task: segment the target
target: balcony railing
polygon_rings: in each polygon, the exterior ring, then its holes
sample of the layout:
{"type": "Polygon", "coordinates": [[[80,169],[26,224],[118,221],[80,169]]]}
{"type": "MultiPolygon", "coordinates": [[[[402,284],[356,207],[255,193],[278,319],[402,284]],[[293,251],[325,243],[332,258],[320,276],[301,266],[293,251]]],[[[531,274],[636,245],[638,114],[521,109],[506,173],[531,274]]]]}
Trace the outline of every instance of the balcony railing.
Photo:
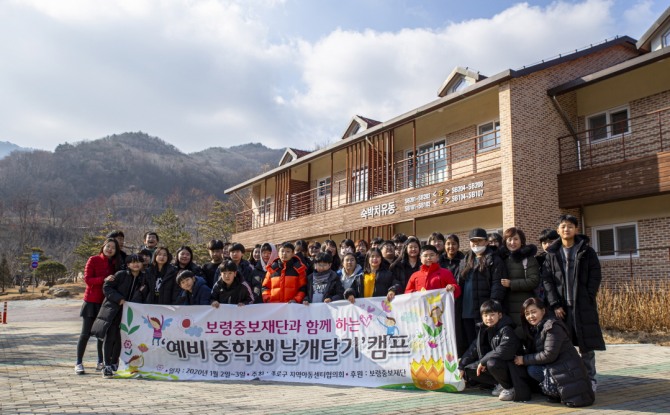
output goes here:
{"type": "Polygon", "coordinates": [[[244,211],[236,214],[236,233],[262,227],[273,223],[295,219],[304,216],[327,211],[380,196],[408,189],[419,188],[456,179],[500,167],[500,155],[499,146],[482,148],[483,144],[491,143],[490,137],[495,132],[476,136],[445,146],[439,147],[429,151],[419,151],[417,155],[401,159],[392,164],[386,163],[386,157],[373,168],[369,166],[366,170],[352,173],[348,179],[344,179],[302,192],[290,194],[281,199],[254,209],[244,211]]]}
{"type": "Polygon", "coordinates": [[[670,106],[643,115],[622,120],[596,128],[578,132],[576,136],[570,135],[559,137],[560,172],[564,173],[581,170],[640,158],[670,149],[670,106]]]}

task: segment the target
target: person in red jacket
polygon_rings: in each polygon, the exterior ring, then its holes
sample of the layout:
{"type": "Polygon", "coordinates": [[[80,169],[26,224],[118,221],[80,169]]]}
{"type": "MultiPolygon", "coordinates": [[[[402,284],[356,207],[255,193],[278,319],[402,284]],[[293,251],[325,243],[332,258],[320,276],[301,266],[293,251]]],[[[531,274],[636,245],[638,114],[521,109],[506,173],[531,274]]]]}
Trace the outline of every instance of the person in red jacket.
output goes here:
{"type": "MultiPolygon", "coordinates": [[[[84,374],[83,357],[89,339],[91,335],[91,329],[100,309],[104,299],[103,286],[105,278],[115,274],[121,267],[123,263],[118,243],[115,238],[107,238],[103,244],[98,255],[91,256],[86,263],[84,273],[84,279],[86,286],[80,314],[83,320],[82,328],[79,340],[77,346],[77,358],[75,366],[75,374],[84,374]]],[[[103,368],[102,340],[97,340],[98,362],[96,370],[100,372],[103,368]]]]}
{"type": "Polygon", "coordinates": [[[419,270],[411,275],[404,293],[411,293],[411,292],[444,288],[449,292],[454,292],[454,298],[460,297],[460,289],[451,271],[440,267],[437,248],[431,245],[426,245],[421,248],[420,260],[422,264],[419,270]]]}
{"type": "Polygon", "coordinates": [[[307,293],[307,286],[306,267],[294,253],[295,249],[293,244],[289,242],[284,242],[279,249],[279,258],[267,266],[267,272],[262,285],[262,297],[264,303],[302,303],[307,293]]]}

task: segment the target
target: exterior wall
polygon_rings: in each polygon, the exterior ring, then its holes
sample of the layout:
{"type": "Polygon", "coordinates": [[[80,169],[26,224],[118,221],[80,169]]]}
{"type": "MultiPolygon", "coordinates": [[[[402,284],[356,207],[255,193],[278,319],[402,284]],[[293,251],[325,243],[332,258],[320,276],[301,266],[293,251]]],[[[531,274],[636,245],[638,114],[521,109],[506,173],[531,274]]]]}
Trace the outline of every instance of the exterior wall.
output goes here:
{"type": "Polygon", "coordinates": [[[553,225],[560,214],[558,206],[558,190],[556,177],[559,172],[558,147],[557,138],[569,133],[558,112],[554,107],[546,91],[551,88],[571,80],[611,66],[636,55],[635,52],[623,46],[616,46],[599,52],[512,80],[501,85],[499,89],[503,198],[503,227],[518,226],[530,235],[537,235],[543,229],[553,225]]]}

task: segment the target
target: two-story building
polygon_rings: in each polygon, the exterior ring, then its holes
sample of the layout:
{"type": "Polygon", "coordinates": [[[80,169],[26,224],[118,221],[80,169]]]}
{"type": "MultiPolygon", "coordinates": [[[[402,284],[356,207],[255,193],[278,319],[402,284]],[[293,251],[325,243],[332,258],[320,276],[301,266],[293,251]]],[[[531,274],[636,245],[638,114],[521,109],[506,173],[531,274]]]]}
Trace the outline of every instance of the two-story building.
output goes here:
{"type": "Polygon", "coordinates": [[[523,68],[506,70],[488,77],[470,69],[456,67],[438,90],[438,99],[384,122],[355,115],[339,142],[310,153],[288,149],[278,167],[231,188],[226,193],[246,192],[247,209],[237,214],[237,228],[233,239],[247,245],[288,240],[365,239],[402,232],[425,240],[433,231],[458,234],[464,245],[466,233],[475,226],[499,231],[512,226],[523,228],[532,244],[542,229],[555,226],[559,214],[569,212],[581,218],[582,232],[590,236],[609,276],[627,277],[639,270],[647,277],[668,277],[670,271],[670,133],[670,7],[638,41],[623,36],[523,68]]]}

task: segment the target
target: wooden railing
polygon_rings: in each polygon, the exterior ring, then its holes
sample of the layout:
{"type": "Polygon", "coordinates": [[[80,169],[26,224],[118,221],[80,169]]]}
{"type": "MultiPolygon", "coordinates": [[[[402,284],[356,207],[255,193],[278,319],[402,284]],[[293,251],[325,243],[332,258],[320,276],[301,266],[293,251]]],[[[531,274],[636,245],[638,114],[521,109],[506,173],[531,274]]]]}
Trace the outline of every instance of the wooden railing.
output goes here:
{"type": "MultiPolygon", "coordinates": [[[[352,174],[350,178],[341,180],[305,191],[288,195],[278,203],[274,201],[265,206],[236,213],[236,232],[241,232],[262,227],[271,224],[331,210],[347,205],[364,201],[379,196],[397,192],[407,189],[419,188],[467,176],[500,167],[500,156],[499,145],[481,149],[482,143],[492,144],[492,137],[500,132],[494,132],[473,137],[399,160],[391,165],[383,165],[368,169],[366,174],[352,174]],[[276,206],[280,206],[282,211],[277,211],[276,206]]],[[[500,142],[496,135],[493,139],[500,142]]]]}
{"type": "Polygon", "coordinates": [[[560,172],[563,173],[591,168],[640,158],[670,149],[670,106],[639,116],[630,118],[596,128],[578,132],[574,135],[567,135],[558,138],[559,144],[560,172]]]}

